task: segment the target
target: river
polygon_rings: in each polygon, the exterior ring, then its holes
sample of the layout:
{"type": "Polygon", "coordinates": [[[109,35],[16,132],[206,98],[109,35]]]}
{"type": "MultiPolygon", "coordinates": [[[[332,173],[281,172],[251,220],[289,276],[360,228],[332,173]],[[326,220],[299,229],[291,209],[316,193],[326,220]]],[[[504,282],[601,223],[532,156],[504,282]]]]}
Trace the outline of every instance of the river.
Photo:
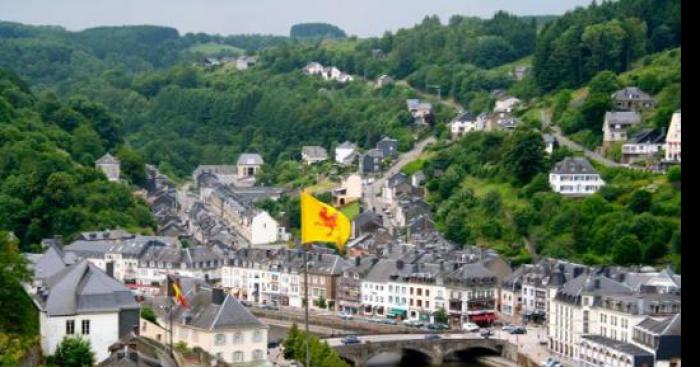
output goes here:
{"type": "MultiPolygon", "coordinates": [[[[426,367],[429,365],[416,360],[405,361],[407,360],[401,361],[399,354],[381,354],[373,358],[368,365],[368,367],[426,367]]],[[[289,329],[278,326],[270,325],[268,336],[269,342],[280,342],[286,335],[289,329]]],[[[465,361],[463,362],[451,362],[441,365],[441,367],[487,367],[487,365],[476,361],[465,361]]]]}

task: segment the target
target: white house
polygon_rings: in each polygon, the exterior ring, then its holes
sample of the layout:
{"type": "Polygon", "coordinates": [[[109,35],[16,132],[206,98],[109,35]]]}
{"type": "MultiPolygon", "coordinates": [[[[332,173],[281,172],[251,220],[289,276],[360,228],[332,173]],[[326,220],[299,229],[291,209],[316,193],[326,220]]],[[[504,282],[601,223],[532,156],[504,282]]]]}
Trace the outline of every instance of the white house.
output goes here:
{"type": "Polygon", "coordinates": [[[259,154],[251,153],[242,153],[237,162],[238,178],[242,178],[255,177],[258,171],[264,162],[262,158],[259,154]]]}
{"type": "Polygon", "coordinates": [[[110,181],[114,182],[119,181],[120,173],[120,163],[119,159],[107,153],[95,162],[96,168],[104,172],[108,179],[110,181]]]}
{"type": "Polygon", "coordinates": [[[328,159],[328,154],[325,148],[318,146],[303,146],[301,155],[304,162],[308,165],[324,161],[328,159]]]}
{"type": "Polygon", "coordinates": [[[51,277],[44,280],[33,296],[33,300],[39,311],[40,335],[40,344],[44,355],[53,355],[64,337],[81,337],[89,341],[98,362],[110,356],[108,348],[122,337],[129,335],[139,324],[139,306],[129,289],[85,259],[59,271],[51,277]]]}
{"type": "Polygon", "coordinates": [[[641,159],[654,157],[658,153],[662,152],[664,148],[666,135],[664,129],[659,130],[649,129],[644,129],[630,138],[622,147],[622,159],[623,163],[629,163],[641,159]]]}
{"type": "Polygon", "coordinates": [[[353,144],[348,141],[344,142],[335,148],[335,158],[336,162],[343,165],[347,165],[351,164],[357,154],[357,147],[353,144]]]}
{"type": "Polygon", "coordinates": [[[318,75],[323,73],[324,69],[323,65],[317,62],[311,62],[304,67],[303,70],[304,73],[310,75],[318,75]]]}
{"type": "Polygon", "coordinates": [[[332,191],[332,194],[334,205],[338,206],[342,206],[358,200],[362,197],[362,177],[358,174],[352,174],[345,179],[344,179],[340,186],[332,191]]]}
{"type": "Polygon", "coordinates": [[[668,132],[666,136],[666,152],[665,157],[667,161],[676,162],[681,162],[681,114],[680,110],[672,114],[672,117],[668,132]]]}
{"type": "Polygon", "coordinates": [[[239,70],[246,70],[250,67],[255,65],[258,61],[258,57],[254,56],[241,56],[236,59],[236,68],[239,70]]]}
{"type": "Polygon", "coordinates": [[[521,102],[521,100],[515,97],[507,97],[499,99],[495,102],[494,112],[498,113],[499,112],[504,112],[511,113],[521,102]]]}
{"type": "Polygon", "coordinates": [[[450,129],[452,138],[456,139],[470,132],[475,131],[481,131],[485,129],[484,119],[481,115],[477,117],[472,113],[467,111],[461,113],[453,119],[450,123],[450,129]]]}
{"type": "Polygon", "coordinates": [[[586,158],[580,157],[568,157],[563,160],[555,164],[549,175],[549,182],[553,191],[566,195],[571,195],[575,196],[592,194],[598,191],[605,183],[601,178],[599,174],[586,158]]]}

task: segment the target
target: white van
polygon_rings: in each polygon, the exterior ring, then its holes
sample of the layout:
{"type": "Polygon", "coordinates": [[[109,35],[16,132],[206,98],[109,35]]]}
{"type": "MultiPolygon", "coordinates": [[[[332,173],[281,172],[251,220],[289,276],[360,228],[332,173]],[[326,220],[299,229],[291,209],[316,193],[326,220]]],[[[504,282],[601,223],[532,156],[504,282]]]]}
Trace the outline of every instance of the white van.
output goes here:
{"type": "Polygon", "coordinates": [[[470,322],[467,322],[462,324],[462,330],[465,331],[472,332],[476,332],[480,329],[478,325],[474,323],[470,322]]]}

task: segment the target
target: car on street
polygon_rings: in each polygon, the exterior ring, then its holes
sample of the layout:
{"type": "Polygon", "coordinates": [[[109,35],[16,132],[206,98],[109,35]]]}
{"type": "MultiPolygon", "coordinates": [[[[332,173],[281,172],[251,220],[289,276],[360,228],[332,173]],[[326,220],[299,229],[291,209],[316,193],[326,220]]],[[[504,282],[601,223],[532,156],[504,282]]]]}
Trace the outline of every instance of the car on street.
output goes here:
{"type": "Polygon", "coordinates": [[[383,320],[383,323],[389,325],[397,325],[398,323],[396,319],[386,318],[388,319],[383,320]]]}
{"type": "Polygon", "coordinates": [[[486,338],[490,337],[494,335],[493,331],[489,329],[485,329],[481,331],[480,335],[485,338],[486,338]]]}
{"type": "Polygon", "coordinates": [[[340,341],[345,345],[353,344],[357,344],[361,343],[357,336],[353,335],[349,335],[345,337],[340,341]]]}
{"type": "Polygon", "coordinates": [[[423,322],[422,322],[418,320],[404,320],[403,323],[406,326],[410,327],[414,327],[419,328],[423,326],[423,322]]]}
{"type": "Polygon", "coordinates": [[[462,328],[463,331],[472,332],[476,332],[480,329],[478,325],[474,323],[470,322],[465,322],[467,323],[463,323],[462,328]]]}
{"type": "Polygon", "coordinates": [[[501,330],[504,331],[510,332],[512,329],[516,327],[516,325],[508,324],[506,324],[502,326],[501,330]]]}
{"type": "Polygon", "coordinates": [[[273,311],[278,311],[279,309],[280,308],[272,304],[266,304],[262,306],[263,309],[273,311]]]}
{"type": "Polygon", "coordinates": [[[525,327],[519,326],[517,326],[510,330],[510,334],[514,334],[512,335],[519,334],[526,334],[527,332],[525,327]]]}
{"type": "Polygon", "coordinates": [[[439,340],[443,338],[439,335],[435,334],[429,334],[425,336],[425,340],[439,340]]]}
{"type": "Polygon", "coordinates": [[[350,314],[345,312],[342,312],[338,313],[338,315],[341,319],[346,320],[352,320],[353,318],[354,317],[350,314]]]}
{"type": "Polygon", "coordinates": [[[238,301],[245,307],[249,307],[248,308],[252,307],[252,304],[250,302],[243,300],[238,301]]]}

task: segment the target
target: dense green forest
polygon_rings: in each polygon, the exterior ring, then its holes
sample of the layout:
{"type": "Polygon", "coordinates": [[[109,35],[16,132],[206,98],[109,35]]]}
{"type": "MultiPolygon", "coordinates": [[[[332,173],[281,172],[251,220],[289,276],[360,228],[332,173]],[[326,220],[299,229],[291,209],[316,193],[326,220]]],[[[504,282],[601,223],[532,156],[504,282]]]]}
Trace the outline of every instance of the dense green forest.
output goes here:
{"type": "MultiPolygon", "coordinates": [[[[21,243],[21,248],[28,251],[30,244],[36,244],[43,238],[59,235],[69,237],[80,231],[104,227],[123,227],[138,231],[155,226],[146,204],[132,195],[131,189],[128,185],[109,182],[100,171],[94,169],[94,160],[118,144],[114,128],[118,123],[103,106],[83,98],[72,98],[64,103],[49,95],[35,96],[15,74],[0,70],[0,209],[0,228],[13,231],[21,243]]],[[[122,147],[119,156],[139,161],[139,154],[122,147]]],[[[133,172],[124,172],[129,178],[133,172]]]]}
{"type": "Polygon", "coordinates": [[[290,30],[290,38],[294,39],[315,38],[343,38],[347,37],[346,33],[341,29],[334,25],[326,23],[303,23],[293,25],[290,30]]]}

